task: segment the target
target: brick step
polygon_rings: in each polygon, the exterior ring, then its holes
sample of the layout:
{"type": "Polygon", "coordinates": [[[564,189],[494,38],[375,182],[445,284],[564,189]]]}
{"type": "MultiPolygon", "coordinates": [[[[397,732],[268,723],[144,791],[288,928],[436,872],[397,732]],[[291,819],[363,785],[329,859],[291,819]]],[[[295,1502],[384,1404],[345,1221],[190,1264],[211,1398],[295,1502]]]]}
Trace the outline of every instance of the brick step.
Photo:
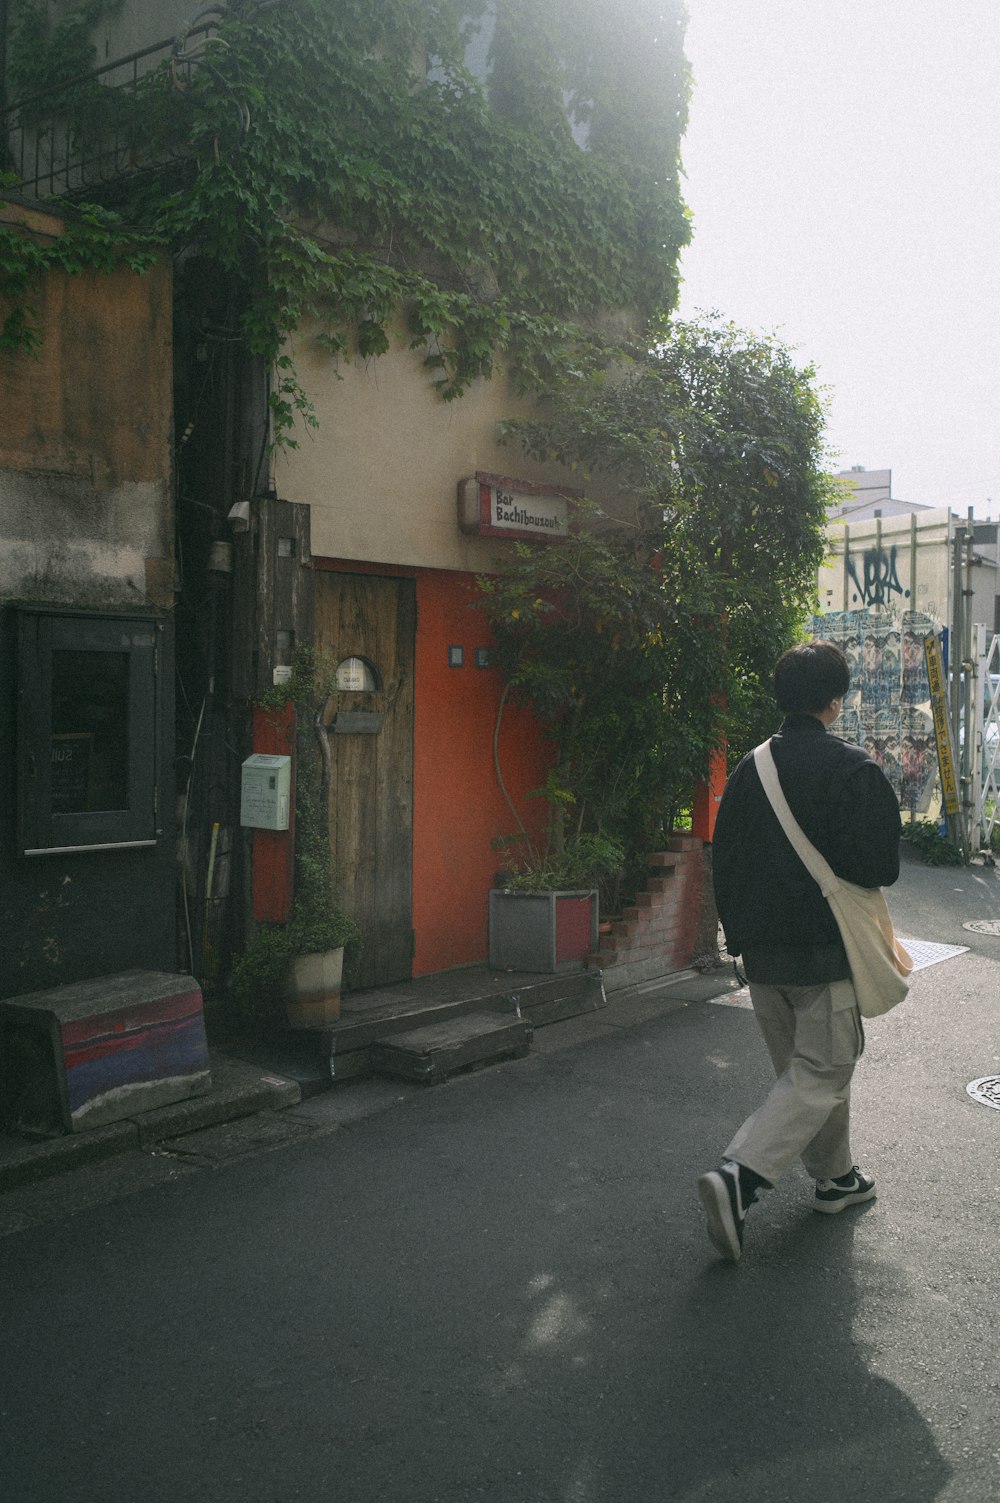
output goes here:
{"type": "Polygon", "coordinates": [[[448,1020],[399,1033],[371,1045],[368,1051],[369,1063],[379,1073],[429,1083],[439,1081],[462,1070],[510,1058],[522,1057],[528,1053],[533,1029],[526,1019],[482,1012],[464,1014],[448,1020]]]}

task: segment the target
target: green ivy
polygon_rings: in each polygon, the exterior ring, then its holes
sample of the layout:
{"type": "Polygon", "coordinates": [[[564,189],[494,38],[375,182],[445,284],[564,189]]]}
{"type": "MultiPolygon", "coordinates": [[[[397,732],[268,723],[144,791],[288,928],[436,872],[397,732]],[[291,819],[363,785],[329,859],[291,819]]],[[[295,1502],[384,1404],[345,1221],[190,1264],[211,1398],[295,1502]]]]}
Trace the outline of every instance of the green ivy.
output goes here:
{"type": "MultiPolygon", "coordinates": [[[[384,354],[400,317],[448,400],[503,361],[519,384],[536,387],[596,357],[605,344],[600,322],[608,310],[627,309],[640,328],[676,301],[678,253],[690,232],[679,189],[678,156],[688,101],[681,0],[633,0],[621,12],[599,0],[329,0],[289,0],[272,5],[231,3],[207,66],[195,67],[180,106],[163,69],[126,101],[145,140],[182,130],[190,170],[116,185],[123,243],[135,225],[151,242],[208,256],[244,291],[244,333],[250,349],[272,365],[283,358],[272,406],[276,426],[289,442],[296,421],[313,417],[284,344],[306,320],[316,320],[325,348],[342,360],[384,354]],[[485,88],[465,70],[466,47],[477,33],[490,42],[491,74],[485,88]],[[588,150],[573,140],[573,125],[589,131],[588,150]]],[[[94,20],[115,10],[118,0],[89,0],[56,26],[45,5],[25,0],[12,42],[12,77],[23,96],[43,75],[68,83],[72,60],[81,61],[94,20]]],[[[76,96],[80,130],[86,128],[85,107],[76,96]]],[[[16,274],[5,291],[17,303],[16,274]]]]}
{"type": "MultiPolygon", "coordinates": [[[[23,0],[12,7],[14,26],[7,64],[7,85],[12,98],[30,101],[36,96],[58,90],[78,90],[85,76],[97,66],[96,50],[91,40],[92,31],[97,24],[120,13],[125,0],[81,0],[57,21],[50,5],[41,0],[23,0]]],[[[28,118],[33,121],[45,119],[40,106],[37,111],[32,107],[28,118]]]]}
{"type": "Polygon", "coordinates": [[[586,888],[605,881],[619,872],[625,863],[626,853],[623,844],[609,837],[582,832],[569,839],[559,851],[549,846],[540,846],[522,834],[495,837],[491,845],[501,854],[505,870],[497,876],[501,885],[514,891],[532,892],[586,888]]]}
{"type": "Polygon", "coordinates": [[[587,831],[621,841],[631,860],[668,834],[677,809],[687,805],[714,748],[727,735],[737,756],[773,727],[775,710],[768,681],[775,658],[792,640],[814,594],[829,484],[824,475],[823,415],[812,369],[799,369],[783,346],[716,322],[675,323],[657,351],[598,377],[580,377],[552,391],[532,419],[504,426],[531,454],[577,470],[582,485],[603,471],[634,505],[629,525],[609,522],[591,502],[576,502],[578,528],[556,548],[523,543],[504,573],[479,579],[479,605],[491,623],[508,697],[531,704],[554,744],[556,767],[546,796],[567,841],[587,831]]]}

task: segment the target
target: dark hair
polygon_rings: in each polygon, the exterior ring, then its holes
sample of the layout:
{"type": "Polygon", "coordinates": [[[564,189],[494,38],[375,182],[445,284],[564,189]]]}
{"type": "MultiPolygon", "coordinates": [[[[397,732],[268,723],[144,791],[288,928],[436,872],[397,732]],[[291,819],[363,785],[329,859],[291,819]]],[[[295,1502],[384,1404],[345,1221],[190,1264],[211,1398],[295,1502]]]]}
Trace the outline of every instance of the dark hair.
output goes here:
{"type": "Polygon", "coordinates": [[[789,649],[781,655],[774,669],[773,684],[778,707],[785,713],[801,713],[816,714],[825,709],[834,698],[843,697],[849,687],[850,672],[846,656],[838,646],[828,641],[812,641],[789,649]]]}

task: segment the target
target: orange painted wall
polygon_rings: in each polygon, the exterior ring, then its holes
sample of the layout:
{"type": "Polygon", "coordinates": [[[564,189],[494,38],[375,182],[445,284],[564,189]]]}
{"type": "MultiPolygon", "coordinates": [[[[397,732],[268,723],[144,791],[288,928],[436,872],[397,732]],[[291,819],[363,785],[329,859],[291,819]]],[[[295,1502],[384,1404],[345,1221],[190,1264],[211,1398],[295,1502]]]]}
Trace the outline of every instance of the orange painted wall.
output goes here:
{"type": "MultiPolygon", "coordinates": [[[[415,976],[487,959],[487,894],[502,858],[490,845],[496,833],[511,833],[515,824],[496,780],[493,759],[493,734],[502,685],[499,670],[475,667],[475,647],[490,645],[491,639],[483,613],[471,608],[475,584],[471,576],[443,571],[419,571],[416,576],[418,613],[415,682],[413,921],[416,935],[415,976]],[[448,645],[464,647],[464,667],[448,667],[448,645]]],[[[500,750],[504,779],[525,821],[545,822],[542,800],[523,801],[526,793],[542,784],[552,756],[531,715],[508,706],[504,713],[500,750]]]]}

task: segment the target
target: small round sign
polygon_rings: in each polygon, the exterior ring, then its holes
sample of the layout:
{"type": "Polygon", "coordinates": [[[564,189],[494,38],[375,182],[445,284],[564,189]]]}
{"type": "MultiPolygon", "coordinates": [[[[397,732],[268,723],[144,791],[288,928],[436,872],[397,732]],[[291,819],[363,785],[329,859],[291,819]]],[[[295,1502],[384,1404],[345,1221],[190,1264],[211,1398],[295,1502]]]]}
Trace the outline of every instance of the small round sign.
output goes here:
{"type": "Polygon", "coordinates": [[[966,930],[976,933],[988,935],[1000,935],[1000,919],[995,920],[976,920],[964,922],[962,927],[966,930]]]}
{"type": "Polygon", "coordinates": [[[968,1094],[975,1100],[1000,1112],[1000,1076],[989,1076],[980,1078],[969,1083],[966,1088],[968,1094]]]}

